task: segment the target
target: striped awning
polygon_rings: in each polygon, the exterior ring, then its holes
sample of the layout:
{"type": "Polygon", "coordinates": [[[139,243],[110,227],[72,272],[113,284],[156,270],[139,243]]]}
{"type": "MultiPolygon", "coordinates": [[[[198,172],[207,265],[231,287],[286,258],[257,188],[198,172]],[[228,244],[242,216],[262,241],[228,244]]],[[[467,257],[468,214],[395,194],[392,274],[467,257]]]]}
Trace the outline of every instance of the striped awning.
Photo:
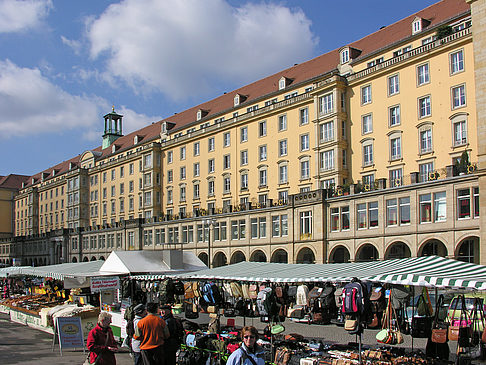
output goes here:
{"type": "Polygon", "coordinates": [[[21,271],[22,274],[40,277],[51,277],[55,279],[62,280],[66,278],[101,276],[106,274],[99,271],[104,262],[100,260],[95,261],[74,263],[68,263],[35,267],[24,267],[21,271]]]}
{"type": "Polygon", "coordinates": [[[436,256],[421,257],[367,262],[324,264],[295,264],[244,262],[177,276],[182,279],[191,280],[230,280],[260,282],[268,281],[273,282],[299,283],[312,282],[347,282],[356,277],[362,280],[385,283],[444,288],[465,288],[475,290],[486,290],[486,266],[468,263],[436,256]]]}

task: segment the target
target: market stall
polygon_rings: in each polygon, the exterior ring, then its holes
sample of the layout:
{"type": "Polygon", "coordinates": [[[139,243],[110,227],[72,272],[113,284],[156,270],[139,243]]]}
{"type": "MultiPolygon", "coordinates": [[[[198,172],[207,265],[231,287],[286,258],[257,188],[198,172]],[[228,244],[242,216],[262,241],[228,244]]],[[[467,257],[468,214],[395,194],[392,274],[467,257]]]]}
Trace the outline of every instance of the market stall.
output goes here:
{"type": "MultiPolygon", "coordinates": [[[[378,321],[373,327],[395,335],[393,339],[376,337],[379,343],[390,345],[398,345],[403,341],[403,334],[411,334],[413,347],[413,338],[429,338],[433,325],[439,323],[438,317],[433,315],[441,310],[440,306],[433,309],[434,303],[429,299],[434,289],[442,289],[480,291],[486,290],[486,267],[435,256],[369,262],[334,264],[290,264],[245,262],[176,276],[186,282],[186,317],[196,318],[194,311],[208,311],[217,315],[260,317],[262,321],[266,318],[273,316],[274,320],[270,320],[270,329],[279,328],[279,323],[285,319],[309,324],[314,323],[321,324],[324,316],[330,315],[322,310],[327,299],[322,297],[323,293],[333,291],[336,301],[333,305],[336,311],[332,315],[342,310],[341,325],[351,333],[360,335],[360,330],[355,328],[346,328],[349,322],[361,321],[360,316],[365,317],[364,328],[371,328],[370,314],[375,314],[375,319],[382,317],[384,322],[378,321]],[[367,297],[369,313],[352,314],[344,312],[346,296],[346,287],[353,284],[357,287],[363,287],[367,297]],[[259,302],[264,289],[275,296],[280,308],[285,308],[285,312],[270,315],[261,312],[266,310],[259,302]],[[211,286],[219,287],[222,300],[214,301],[215,295],[205,290],[211,286]],[[430,312],[421,313],[421,299],[430,308],[430,312]],[[412,305],[411,318],[406,318],[408,305],[412,305]],[[393,293],[393,299],[401,300],[397,307],[391,303],[393,293]],[[375,297],[376,303],[371,303],[371,297],[375,297]],[[393,331],[388,329],[393,326],[393,331]]],[[[339,351],[334,348],[333,359],[339,358],[347,363],[357,363],[362,360],[361,355],[368,359],[378,356],[383,363],[396,363],[397,351],[374,353],[358,351],[352,356],[350,351],[339,351]]],[[[466,349],[458,352],[461,356],[471,351],[472,340],[466,349]]],[[[412,360],[403,358],[404,363],[412,360]]],[[[316,363],[316,358],[308,363],[316,363]]]]}
{"type": "MultiPolygon", "coordinates": [[[[163,279],[169,276],[182,274],[197,271],[208,267],[191,252],[178,250],[159,250],[155,251],[142,250],[138,251],[114,251],[110,254],[99,271],[122,277],[121,284],[121,290],[100,290],[101,306],[102,310],[109,311],[112,315],[112,326],[113,332],[116,338],[123,339],[126,335],[126,323],[124,316],[126,308],[130,306],[136,295],[137,288],[140,288],[140,283],[148,281],[152,283],[154,288],[163,279]]],[[[150,290],[143,293],[156,295],[156,291],[150,290]]],[[[148,298],[138,298],[145,302],[148,298]]]]}

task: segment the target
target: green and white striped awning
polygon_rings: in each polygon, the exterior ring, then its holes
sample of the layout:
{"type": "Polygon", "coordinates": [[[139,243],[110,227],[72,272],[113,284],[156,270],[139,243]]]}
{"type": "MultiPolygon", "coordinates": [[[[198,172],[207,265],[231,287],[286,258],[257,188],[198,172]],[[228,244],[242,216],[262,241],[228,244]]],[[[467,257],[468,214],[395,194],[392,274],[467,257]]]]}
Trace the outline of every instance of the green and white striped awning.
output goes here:
{"type": "Polygon", "coordinates": [[[191,280],[229,280],[259,282],[265,281],[291,283],[320,282],[347,282],[356,277],[362,280],[385,283],[444,288],[450,287],[455,288],[465,288],[473,290],[486,290],[486,266],[473,264],[435,256],[422,257],[366,262],[323,264],[290,264],[274,263],[244,262],[177,276],[182,279],[191,280]]]}

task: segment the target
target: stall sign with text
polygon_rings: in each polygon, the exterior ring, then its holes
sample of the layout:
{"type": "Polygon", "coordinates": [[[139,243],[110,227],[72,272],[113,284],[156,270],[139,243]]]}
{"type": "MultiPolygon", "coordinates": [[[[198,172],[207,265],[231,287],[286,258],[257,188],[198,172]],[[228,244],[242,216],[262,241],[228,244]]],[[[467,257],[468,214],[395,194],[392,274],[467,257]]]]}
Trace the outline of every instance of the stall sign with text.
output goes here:
{"type": "Polygon", "coordinates": [[[81,317],[57,317],[56,320],[57,331],[59,338],[59,343],[61,348],[84,348],[84,343],[83,334],[81,324],[81,317]]]}
{"type": "Polygon", "coordinates": [[[117,277],[97,277],[95,278],[91,278],[91,292],[98,292],[104,290],[114,290],[119,289],[119,278],[117,277]]]}

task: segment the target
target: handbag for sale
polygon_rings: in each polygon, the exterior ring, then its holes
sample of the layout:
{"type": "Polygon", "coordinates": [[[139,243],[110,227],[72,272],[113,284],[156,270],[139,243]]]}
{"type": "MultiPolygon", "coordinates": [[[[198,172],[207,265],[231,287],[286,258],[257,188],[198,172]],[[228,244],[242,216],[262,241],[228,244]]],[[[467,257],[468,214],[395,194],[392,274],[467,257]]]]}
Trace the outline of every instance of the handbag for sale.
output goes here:
{"type": "Polygon", "coordinates": [[[431,337],[431,341],[435,343],[446,343],[448,340],[448,323],[444,321],[440,321],[439,318],[440,309],[443,305],[444,300],[444,296],[440,295],[436,305],[434,320],[432,326],[431,337]]]}
{"type": "Polygon", "coordinates": [[[467,316],[468,316],[466,306],[465,299],[463,295],[459,295],[456,300],[451,319],[451,322],[449,326],[448,335],[449,340],[458,341],[458,345],[461,347],[468,347],[470,343],[471,328],[467,316]],[[461,305],[460,316],[459,321],[455,320],[455,314],[459,301],[461,301],[461,305]]]}
{"type": "Polygon", "coordinates": [[[359,322],[358,324],[358,320],[352,319],[346,319],[345,322],[344,329],[348,331],[354,331],[357,329],[359,322]]]}
{"type": "Polygon", "coordinates": [[[296,319],[300,319],[304,318],[305,313],[304,306],[295,306],[293,307],[288,309],[287,313],[287,317],[290,318],[296,319]]]}
{"type": "Polygon", "coordinates": [[[397,319],[395,310],[392,305],[392,294],[390,293],[388,300],[386,311],[384,312],[382,322],[382,330],[379,331],[376,336],[377,341],[385,344],[394,345],[398,344],[403,343],[403,337],[397,325],[397,319]]]}
{"type": "Polygon", "coordinates": [[[423,291],[418,300],[417,309],[416,307],[418,316],[413,316],[411,326],[411,333],[412,337],[417,338],[429,338],[431,335],[432,326],[433,318],[429,316],[432,314],[432,310],[430,310],[430,305],[431,305],[428,301],[428,293],[425,287],[423,291]]]}

